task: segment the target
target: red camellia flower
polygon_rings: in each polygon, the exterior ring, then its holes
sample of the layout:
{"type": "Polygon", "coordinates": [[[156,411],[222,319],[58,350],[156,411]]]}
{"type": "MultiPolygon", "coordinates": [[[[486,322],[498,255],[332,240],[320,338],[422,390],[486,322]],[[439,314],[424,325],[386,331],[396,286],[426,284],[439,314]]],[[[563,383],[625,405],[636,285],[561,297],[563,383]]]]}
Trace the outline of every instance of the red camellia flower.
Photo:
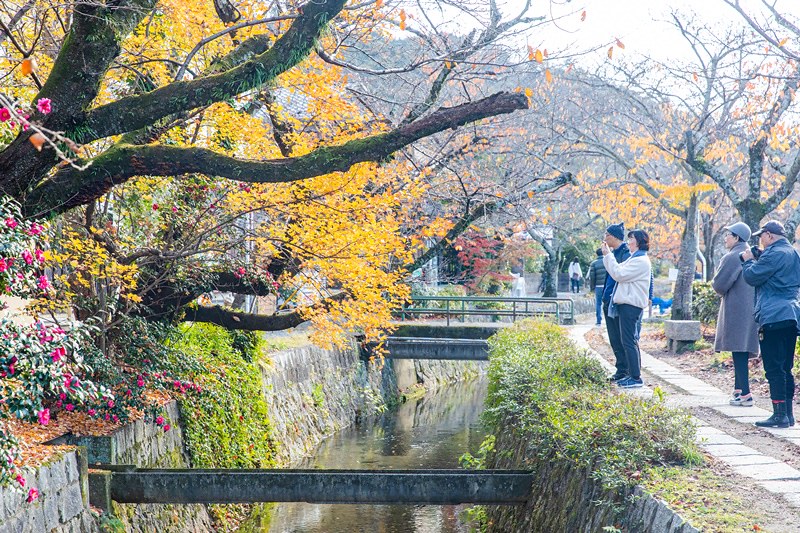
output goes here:
{"type": "Polygon", "coordinates": [[[159,209],[159,204],[155,203],[152,205],[152,209],[155,211],[159,209]]]}
{"type": "Polygon", "coordinates": [[[17,474],[16,478],[15,478],[18,483],[23,487],[25,486],[26,482],[25,478],[20,474],[17,474]]]}
{"type": "Polygon", "coordinates": [[[160,426],[164,424],[164,419],[162,416],[158,416],[155,420],[156,424],[160,426]]]}
{"type": "Polygon", "coordinates": [[[71,412],[72,411],[76,408],[75,407],[73,404],[69,403],[65,405],[65,408],[66,410],[71,412]]]}
{"type": "Polygon", "coordinates": [[[8,228],[13,229],[17,227],[18,226],[18,222],[13,218],[9,217],[5,219],[5,222],[8,228]]]}
{"type": "Polygon", "coordinates": [[[31,488],[28,493],[26,500],[29,504],[30,503],[34,501],[39,498],[39,493],[37,489],[33,488],[31,488]]]}
{"type": "Polygon", "coordinates": [[[7,108],[1,106],[0,111],[0,122],[4,122],[8,121],[11,117],[11,113],[10,112],[7,108]]]}
{"type": "Polygon", "coordinates": [[[169,424],[165,424],[163,427],[163,430],[166,432],[170,430],[171,426],[169,424]]]}

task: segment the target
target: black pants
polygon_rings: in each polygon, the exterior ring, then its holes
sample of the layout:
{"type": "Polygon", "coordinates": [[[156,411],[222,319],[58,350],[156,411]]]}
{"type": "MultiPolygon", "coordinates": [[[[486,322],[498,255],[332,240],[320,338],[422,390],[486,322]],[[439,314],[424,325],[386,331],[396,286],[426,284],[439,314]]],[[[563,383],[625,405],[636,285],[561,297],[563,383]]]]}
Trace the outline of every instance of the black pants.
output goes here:
{"type": "Polygon", "coordinates": [[[638,341],[638,325],[643,313],[643,309],[629,304],[618,304],[617,307],[621,343],[624,349],[627,364],[628,374],[631,378],[640,379],[640,355],[638,341]]]}
{"type": "Polygon", "coordinates": [[[773,402],[792,401],[795,393],[795,381],[792,372],[794,361],[794,354],[797,337],[797,329],[794,321],[787,324],[782,323],[778,324],[767,324],[759,330],[760,338],[760,345],[763,363],[770,390],[770,396],[773,402]]]}
{"type": "Polygon", "coordinates": [[[746,396],[750,394],[749,383],[749,352],[732,352],[733,364],[734,362],[735,379],[734,390],[740,390],[742,396],[746,396]]]}
{"type": "Polygon", "coordinates": [[[624,348],[621,341],[619,323],[619,317],[608,317],[609,302],[603,301],[603,313],[606,323],[609,340],[611,346],[615,357],[616,374],[623,376],[629,375],[627,361],[624,348]]]}

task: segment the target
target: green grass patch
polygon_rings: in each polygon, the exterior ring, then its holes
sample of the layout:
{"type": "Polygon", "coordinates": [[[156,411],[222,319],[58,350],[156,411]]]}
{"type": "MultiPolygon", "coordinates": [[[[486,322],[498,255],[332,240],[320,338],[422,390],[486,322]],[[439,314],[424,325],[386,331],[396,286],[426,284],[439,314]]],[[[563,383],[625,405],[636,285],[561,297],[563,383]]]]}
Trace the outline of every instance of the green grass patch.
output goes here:
{"type": "Polygon", "coordinates": [[[753,511],[748,499],[752,498],[752,494],[732,491],[725,481],[708,469],[699,467],[653,468],[648,470],[642,482],[643,487],[650,493],[666,502],[669,506],[695,527],[703,531],[754,531],[759,523],[759,516],[753,511]]]}

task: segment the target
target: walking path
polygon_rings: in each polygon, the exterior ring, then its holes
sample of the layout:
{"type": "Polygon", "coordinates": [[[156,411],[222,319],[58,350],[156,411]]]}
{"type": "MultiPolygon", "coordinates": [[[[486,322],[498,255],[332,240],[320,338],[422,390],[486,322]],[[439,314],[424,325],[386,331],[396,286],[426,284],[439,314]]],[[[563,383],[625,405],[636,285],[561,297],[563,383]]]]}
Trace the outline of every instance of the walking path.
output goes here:
{"type": "MultiPolygon", "coordinates": [[[[694,420],[698,427],[697,432],[699,445],[710,455],[727,464],[737,473],[753,480],[766,490],[779,495],[791,506],[800,509],[800,471],[781,460],[759,451],[745,444],[739,439],[713,426],[709,422],[695,416],[694,420]]],[[[729,394],[718,389],[642,351],[641,356],[642,368],[645,373],[655,377],[684,392],[684,394],[668,396],[667,402],[679,407],[706,407],[731,420],[755,428],[752,423],[769,417],[772,412],[758,407],[737,407],[728,405],[729,394]]],[[[571,338],[581,347],[587,349],[611,374],[616,369],[604,358],[590,347],[584,336],[593,327],[585,325],[569,327],[571,338]]],[[[757,428],[798,447],[800,453],[800,424],[794,427],[785,429],[769,428],[757,428]]],[[[648,385],[639,389],[620,389],[624,392],[649,398],[654,392],[648,385]]]]}

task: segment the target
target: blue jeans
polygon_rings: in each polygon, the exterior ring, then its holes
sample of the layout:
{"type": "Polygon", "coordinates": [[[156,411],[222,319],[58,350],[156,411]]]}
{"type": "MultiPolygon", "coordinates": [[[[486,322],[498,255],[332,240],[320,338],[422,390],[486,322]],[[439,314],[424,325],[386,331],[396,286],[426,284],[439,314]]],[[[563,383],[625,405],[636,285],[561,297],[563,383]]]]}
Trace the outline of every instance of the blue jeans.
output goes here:
{"type": "Polygon", "coordinates": [[[602,318],[603,314],[602,309],[602,299],[604,287],[600,286],[595,288],[595,296],[596,318],[596,324],[602,324],[602,318]]]}

